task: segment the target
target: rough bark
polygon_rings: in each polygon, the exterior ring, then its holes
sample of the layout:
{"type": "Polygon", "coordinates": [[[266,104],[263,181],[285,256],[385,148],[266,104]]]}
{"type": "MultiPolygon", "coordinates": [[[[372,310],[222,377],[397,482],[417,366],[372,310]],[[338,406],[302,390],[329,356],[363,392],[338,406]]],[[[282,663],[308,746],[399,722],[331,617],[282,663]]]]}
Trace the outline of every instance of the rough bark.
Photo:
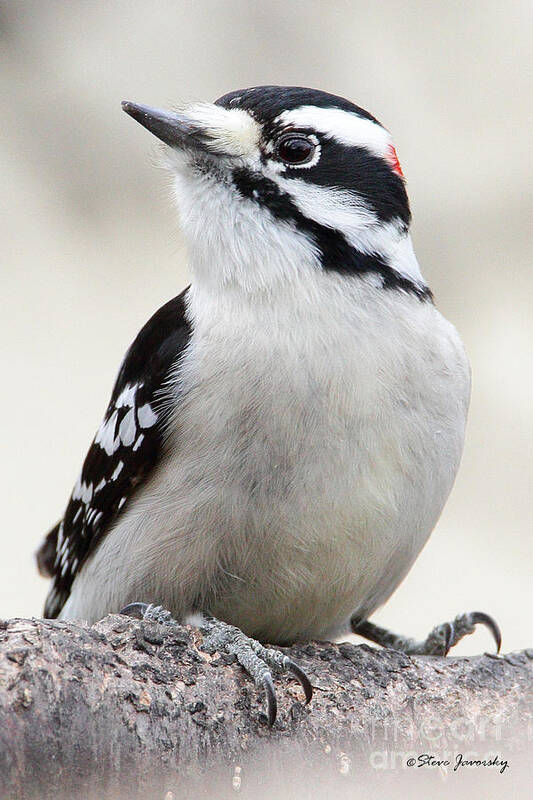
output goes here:
{"type": "Polygon", "coordinates": [[[285,675],[276,679],[279,707],[278,722],[269,730],[264,713],[264,696],[229,657],[202,653],[200,633],[188,627],[164,626],[111,615],[92,627],[72,623],[19,619],[0,622],[0,798],[170,798],[197,796],[215,782],[219,798],[240,788],[242,796],[260,796],[260,762],[266,783],[275,770],[287,770],[293,764],[316,766],[319,762],[339,776],[361,771],[368,762],[375,769],[383,753],[434,753],[482,746],[484,751],[521,753],[529,745],[533,728],[533,649],[500,657],[488,654],[467,658],[408,657],[398,652],[374,649],[366,645],[315,643],[294,646],[287,652],[309,673],[315,690],[312,704],[304,706],[300,685],[285,675]],[[243,780],[252,771],[256,782],[243,780]]]}

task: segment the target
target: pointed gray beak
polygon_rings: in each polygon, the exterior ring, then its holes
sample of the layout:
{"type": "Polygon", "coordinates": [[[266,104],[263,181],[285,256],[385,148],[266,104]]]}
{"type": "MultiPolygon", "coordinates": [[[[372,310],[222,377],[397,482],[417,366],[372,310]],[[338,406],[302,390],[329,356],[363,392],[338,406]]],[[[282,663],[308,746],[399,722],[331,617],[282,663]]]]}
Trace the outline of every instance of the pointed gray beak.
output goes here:
{"type": "Polygon", "coordinates": [[[206,151],[209,137],[199,125],[184,114],[162,110],[124,100],[121,105],[124,111],[137,121],[158,138],[166,144],[172,147],[180,147],[187,146],[206,151]]]}

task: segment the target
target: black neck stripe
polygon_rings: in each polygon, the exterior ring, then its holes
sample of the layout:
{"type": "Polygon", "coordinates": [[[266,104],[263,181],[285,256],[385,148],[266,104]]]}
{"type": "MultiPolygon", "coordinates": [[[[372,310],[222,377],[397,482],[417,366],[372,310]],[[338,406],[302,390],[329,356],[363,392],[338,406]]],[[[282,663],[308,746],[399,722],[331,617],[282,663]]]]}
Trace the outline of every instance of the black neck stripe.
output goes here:
{"type": "Polygon", "coordinates": [[[284,192],[272,181],[245,168],[241,168],[233,171],[233,181],[237,190],[242,197],[253,200],[263,207],[267,208],[274,217],[281,220],[293,222],[299,230],[304,231],[311,239],[319,252],[324,269],[345,274],[360,274],[375,273],[381,276],[384,288],[400,290],[414,295],[420,299],[432,301],[432,293],[428,287],[419,285],[397,272],[388,265],[380,254],[375,253],[369,254],[359,251],[350,245],[341,231],[327,227],[305,216],[298,208],[290,196],[284,192]]]}

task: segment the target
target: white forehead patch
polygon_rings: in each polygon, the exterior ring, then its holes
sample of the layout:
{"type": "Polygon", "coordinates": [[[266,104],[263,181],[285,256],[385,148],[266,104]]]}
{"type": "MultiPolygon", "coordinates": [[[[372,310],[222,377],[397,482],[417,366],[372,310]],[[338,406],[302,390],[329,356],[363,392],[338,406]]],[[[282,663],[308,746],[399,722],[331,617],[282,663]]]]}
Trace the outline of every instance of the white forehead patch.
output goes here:
{"type": "Polygon", "coordinates": [[[361,117],[355,113],[336,108],[324,108],[308,105],[291,110],[285,111],[274,122],[289,126],[311,128],[330,138],[334,139],[343,145],[365,147],[379,157],[389,160],[392,139],[388,131],[379,124],[368,119],[361,117]]]}
{"type": "Polygon", "coordinates": [[[230,156],[241,157],[253,155],[257,150],[261,133],[259,125],[248,112],[242,109],[228,109],[209,103],[197,103],[186,107],[184,111],[190,119],[204,129],[211,138],[210,149],[230,156]]]}

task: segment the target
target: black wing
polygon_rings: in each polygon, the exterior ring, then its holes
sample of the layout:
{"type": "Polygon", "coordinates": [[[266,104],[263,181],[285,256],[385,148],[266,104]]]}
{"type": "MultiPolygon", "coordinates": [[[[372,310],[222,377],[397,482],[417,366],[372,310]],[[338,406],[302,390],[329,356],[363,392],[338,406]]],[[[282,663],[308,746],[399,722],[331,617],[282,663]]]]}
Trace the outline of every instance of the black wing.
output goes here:
{"type": "Polygon", "coordinates": [[[85,561],[94,551],[131,497],[137,485],[143,481],[158,459],[163,441],[163,415],[161,409],[161,389],[190,338],[190,326],[185,314],[186,290],[159,309],[144,326],[127,352],[120,369],[104,419],[87,454],[78,480],[70,498],[64,517],[49,533],[37,554],[37,561],[40,572],[54,579],[45,604],[44,615],[48,618],[56,618],[68,597],[75,578],[85,561]]]}

